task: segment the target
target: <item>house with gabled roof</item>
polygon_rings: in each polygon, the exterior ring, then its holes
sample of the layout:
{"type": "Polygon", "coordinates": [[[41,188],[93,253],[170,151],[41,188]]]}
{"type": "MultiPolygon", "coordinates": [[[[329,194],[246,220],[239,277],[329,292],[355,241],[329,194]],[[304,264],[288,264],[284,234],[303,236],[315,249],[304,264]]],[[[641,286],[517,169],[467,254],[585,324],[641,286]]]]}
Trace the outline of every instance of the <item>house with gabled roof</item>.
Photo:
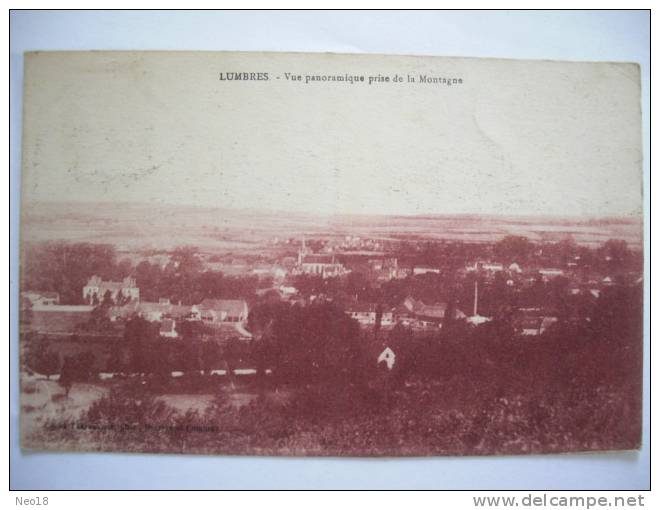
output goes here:
{"type": "Polygon", "coordinates": [[[558,322],[558,318],[554,316],[542,314],[540,311],[536,313],[532,310],[519,310],[517,317],[514,318],[513,326],[517,333],[523,336],[537,336],[542,334],[552,326],[558,322]]]}
{"type": "Polygon", "coordinates": [[[212,299],[206,298],[197,307],[200,313],[201,319],[206,322],[242,322],[246,321],[248,317],[249,309],[246,301],[238,299],[212,299]]]}
{"type": "Polygon", "coordinates": [[[169,300],[160,299],[159,302],[130,302],[122,306],[117,306],[111,307],[108,313],[109,317],[112,321],[121,320],[126,320],[133,316],[138,316],[151,322],[158,322],[165,319],[188,320],[200,320],[201,316],[197,305],[191,305],[171,304],[169,300]]]}
{"type": "Polygon", "coordinates": [[[32,306],[58,305],[60,298],[58,292],[42,291],[25,291],[20,294],[22,299],[29,301],[32,306]]]}
{"type": "MultiPolygon", "coordinates": [[[[448,303],[442,303],[426,304],[420,300],[416,300],[410,296],[404,300],[403,305],[404,309],[411,315],[417,319],[431,321],[440,321],[444,319],[448,307],[448,303]]],[[[467,316],[461,311],[455,308],[454,313],[454,319],[463,319],[467,316]]]]}
{"type": "Polygon", "coordinates": [[[135,301],[139,301],[140,294],[139,289],[136,284],[135,278],[129,277],[124,278],[121,282],[113,281],[104,281],[99,275],[93,275],[88,281],[87,285],[83,286],[82,294],[83,300],[89,304],[93,304],[95,300],[101,303],[108,292],[113,301],[117,302],[120,297],[126,300],[135,301]]]}
{"type": "Polygon", "coordinates": [[[159,333],[161,337],[170,338],[177,338],[178,334],[176,330],[176,321],[173,319],[164,319],[160,325],[159,333]]]}
{"type": "MultiPolygon", "coordinates": [[[[347,315],[356,320],[362,325],[367,326],[375,325],[377,320],[379,305],[375,303],[356,302],[348,306],[345,312],[347,315]]],[[[381,326],[392,326],[394,323],[394,314],[392,308],[381,306],[381,326]]]]}

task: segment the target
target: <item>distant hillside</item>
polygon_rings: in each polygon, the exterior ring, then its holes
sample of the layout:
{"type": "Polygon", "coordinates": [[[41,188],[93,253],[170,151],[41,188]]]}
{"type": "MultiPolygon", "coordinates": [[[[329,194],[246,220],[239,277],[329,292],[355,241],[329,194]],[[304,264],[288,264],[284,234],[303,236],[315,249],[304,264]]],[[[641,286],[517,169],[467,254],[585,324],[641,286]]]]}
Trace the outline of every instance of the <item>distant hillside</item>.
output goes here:
{"type": "Polygon", "coordinates": [[[348,235],[384,239],[411,239],[456,240],[474,242],[490,242],[507,235],[523,235],[535,241],[556,241],[569,238],[580,244],[599,244],[611,238],[624,239],[633,247],[642,247],[642,219],[616,218],[594,218],[586,219],[543,217],[521,217],[465,215],[385,216],[325,216],[301,213],[243,210],[174,205],[126,203],[112,204],[108,203],[92,204],[69,202],[42,203],[25,211],[22,216],[22,239],[27,241],[62,240],[111,243],[120,247],[165,249],[184,244],[189,244],[215,251],[257,251],[267,241],[302,236],[334,238],[348,235]]]}

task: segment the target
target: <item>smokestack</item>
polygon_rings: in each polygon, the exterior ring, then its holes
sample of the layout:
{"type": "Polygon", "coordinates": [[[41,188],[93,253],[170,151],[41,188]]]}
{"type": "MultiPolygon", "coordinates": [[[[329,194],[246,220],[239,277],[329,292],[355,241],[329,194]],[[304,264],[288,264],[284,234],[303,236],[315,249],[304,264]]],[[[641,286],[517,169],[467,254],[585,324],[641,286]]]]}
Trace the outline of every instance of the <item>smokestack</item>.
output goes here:
{"type": "Polygon", "coordinates": [[[473,315],[476,316],[477,316],[478,304],[478,283],[476,279],[475,281],[475,285],[474,302],[474,306],[473,315]]]}

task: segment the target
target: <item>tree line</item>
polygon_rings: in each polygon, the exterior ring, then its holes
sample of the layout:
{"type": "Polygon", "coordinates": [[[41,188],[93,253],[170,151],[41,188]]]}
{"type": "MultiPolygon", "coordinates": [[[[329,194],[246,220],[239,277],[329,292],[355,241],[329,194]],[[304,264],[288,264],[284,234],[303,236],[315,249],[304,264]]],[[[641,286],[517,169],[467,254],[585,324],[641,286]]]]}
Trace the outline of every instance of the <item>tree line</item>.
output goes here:
{"type": "MultiPolygon", "coordinates": [[[[144,260],[135,266],[127,259],[118,260],[116,249],[112,245],[83,243],[48,242],[44,243],[24,243],[21,261],[21,290],[51,291],[59,293],[61,304],[85,304],[81,293],[90,276],[98,275],[104,280],[120,281],[127,276],[133,275],[140,290],[141,299],[145,301],[157,301],[161,298],[168,298],[174,303],[195,304],[206,298],[253,298],[260,287],[269,286],[272,282],[255,276],[229,277],[217,271],[205,271],[195,247],[179,247],[172,251],[170,262],[164,267],[144,260]]],[[[101,304],[108,296],[101,296],[96,304],[101,304]]]]}

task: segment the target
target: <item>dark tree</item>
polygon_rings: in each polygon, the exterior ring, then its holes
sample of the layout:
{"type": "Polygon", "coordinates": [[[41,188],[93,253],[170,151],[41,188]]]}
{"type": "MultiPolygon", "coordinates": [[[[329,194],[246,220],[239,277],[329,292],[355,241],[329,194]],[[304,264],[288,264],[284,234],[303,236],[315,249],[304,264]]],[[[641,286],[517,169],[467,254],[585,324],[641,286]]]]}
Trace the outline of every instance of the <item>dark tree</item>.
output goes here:
{"type": "Polygon", "coordinates": [[[131,368],[133,372],[142,373],[148,372],[150,367],[149,357],[153,355],[149,348],[159,340],[158,331],[158,324],[153,324],[142,318],[138,317],[130,318],[126,323],[124,333],[124,341],[131,354],[131,368]]]}
{"type": "Polygon", "coordinates": [[[62,368],[59,381],[60,385],[65,388],[66,396],[68,396],[73,384],[77,382],[88,382],[93,380],[95,370],[94,367],[96,360],[92,352],[87,351],[74,356],[69,356],[65,358],[62,368]]]}
{"type": "Polygon", "coordinates": [[[52,375],[57,374],[60,370],[60,362],[59,355],[54,351],[48,348],[47,344],[43,341],[32,344],[27,350],[25,364],[34,372],[45,375],[49,380],[52,375]]]}
{"type": "Polygon", "coordinates": [[[205,374],[211,371],[211,370],[219,368],[222,360],[220,347],[216,341],[210,339],[201,342],[199,347],[200,359],[200,370],[205,374]]]}
{"type": "Polygon", "coordinates": [[[26,243],[23,247],[21,259],[21,287],[25,289],[34,289],[59,292],[62,304],[81,304],[83,300],[81,291],[90,276],[96,274],[106,279],[110,279],[113,275],[116,268],[115,249],[111,245],[82,243],[48,242],[46,243],[26,243]]]}
{"type": "Polygon", "coordinates": [[[611,240],[606,241],[600,250],[608,260],[613,267],[619,267],[628,263],[631,257],[631,253],[625,240],[609,239],[611,240]]]}
{"type": "Polygon", "coordinates": [[[32,304],[30,300],[26,298],[22,298],[21,301],[19,313],[19,321],[21,326],[25,328],[29,329],[32,323],[33,315],[32,304]]]}
{"type": "Polygon", "coordinates": [[[376,338],[381,328],[382,323],[383,311],[383,306],[379,303],[376,308],[374,331],[376,338]]]}
{"type": "Polygon", "coordinates": [[[493,248],[493,252],[497,258],[505,262],[515,262],[526,261],[532,253],[533,245],[525,236],[506,236],[495,244],[493,248]]]}
{"type": "Polygon", "coordinates": [[[311,305],[305,308],[291,307],[275,318],[272,329],[272,339],[269,343],[269,351],[266,356],[268,365],[273,368],[274,375],[279,379],[296,384],[302,384],[322,381],[329,385],[335,384],[344,385],[361,378],[363,365],[363,353],[361,347],[359,327],[357,323],[345,315],[343,311],[332,304],[325,303],[311,305]]]}

